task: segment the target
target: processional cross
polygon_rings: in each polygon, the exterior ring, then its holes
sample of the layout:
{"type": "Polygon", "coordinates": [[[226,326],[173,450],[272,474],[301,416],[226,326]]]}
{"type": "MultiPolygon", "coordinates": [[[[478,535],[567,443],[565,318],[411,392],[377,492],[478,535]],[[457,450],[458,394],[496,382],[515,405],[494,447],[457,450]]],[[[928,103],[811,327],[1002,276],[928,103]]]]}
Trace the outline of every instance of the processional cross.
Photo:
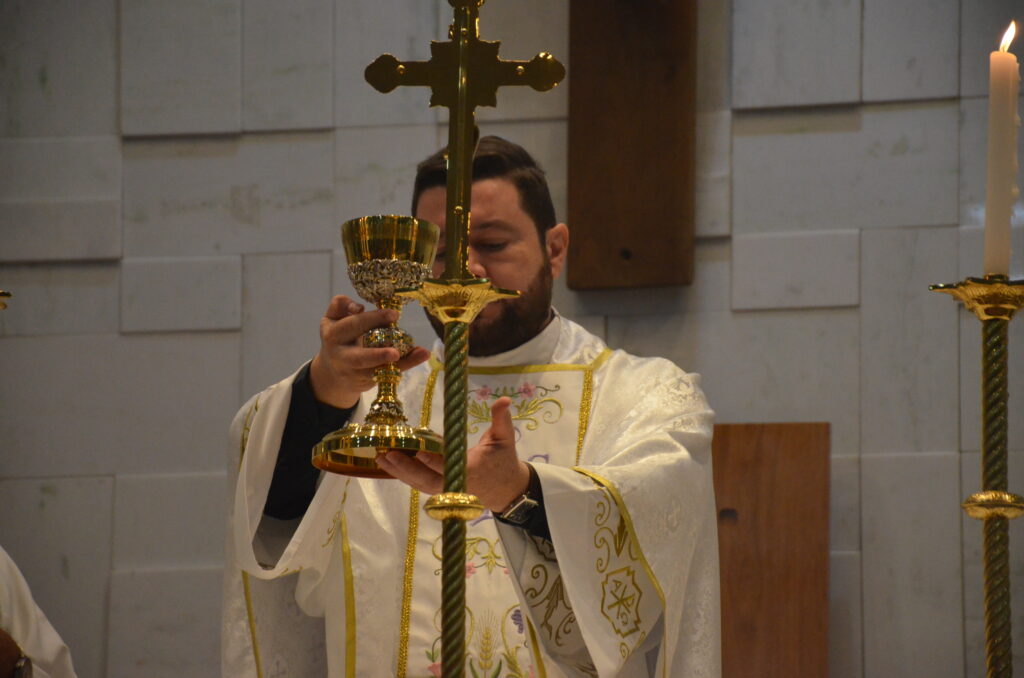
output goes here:
{"type": "Polygon", "coordinates": [[[500,42],[479,39],[479,9],[485,0],[448,0],[455,11],[447,42],[432,41],[430,61],[401,61],[388,53],[380,56],[364,70],[367,82],[384,94],[400,86],[430,86],[432,93],[430,105],[449,108],[449,134],[447,158],[446,248],[444,272],[439,280],[427,280],[420,289],[401,293],[417,300],[444,324],[445,364],[444,399],[444,492],[427,501],[427,513],[442,522],[442,673],[445,678],[461,678],[465,671],[465,521],[479,516],[483,508],[475,496],[465,494],[468,342],[468,326],[487,303],[519,294],[494,287],[488,280],[474,277],[468,270],[468,245],[473,158],[478,137],[474,114],[476,106],[496,106],[497,89],[503,86],[528,85],[539,91],[548,91],[565,77],[565,67],[550,54],[542,52],[529,61],[502,60],[498,55],[500,42]]]}

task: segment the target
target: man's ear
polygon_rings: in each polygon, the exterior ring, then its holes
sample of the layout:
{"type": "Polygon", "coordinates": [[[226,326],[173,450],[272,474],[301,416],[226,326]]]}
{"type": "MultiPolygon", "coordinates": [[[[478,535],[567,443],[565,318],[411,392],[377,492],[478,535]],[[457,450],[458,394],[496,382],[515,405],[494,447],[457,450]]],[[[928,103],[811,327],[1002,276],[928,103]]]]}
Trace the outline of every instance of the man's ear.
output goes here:
{"type": "Polygon", "coordinates": [[[556,278],[560,275],[564,268],[567,256],[567,252],[569,243],[569,231],[568,226],[564,223],[559,223],[547,231],[545,238],[546,240],[545,244],[551,269],[552,279],[556,278]]]}

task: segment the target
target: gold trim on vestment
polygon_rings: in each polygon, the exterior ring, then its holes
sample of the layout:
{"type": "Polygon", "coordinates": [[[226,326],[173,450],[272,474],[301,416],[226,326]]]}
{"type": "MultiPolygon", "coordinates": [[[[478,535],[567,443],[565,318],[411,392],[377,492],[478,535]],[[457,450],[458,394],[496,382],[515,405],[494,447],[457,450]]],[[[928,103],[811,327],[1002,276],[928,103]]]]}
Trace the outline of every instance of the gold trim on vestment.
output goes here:
{"type": "Polygon", "coordinates": [[[262,678],[263,675],[261,665],[261,661],[257,641],[253,606],[250,589],[249,574],[243,570],[241,573],[247,614],[257,678],[262,678]]]}
{"type": "Polygon", "coordinates": [[[529,617],[524,615],[529,633],[530,645],[534,658],[535,664],[535,668],[537,672],[537,678],[546,678],[546,671],[535,631],[529,617]]]}
{"type": "Polygon", "coordinates": [[[425,384],[424,399],[421,408],[421,415],[419,427],[423,428],[429,428],[430,421],[432,414],[432,400],[439,372],[442,365],[438,363],[432,363],[430,373],[425,384]]]}
{"type": "Polygon", "coordinates": [[[584,372],[583,381],[579,410],[579,414],[576,451],[575,455],[574,464],[578,464],[581,456],[585,437],[589,423],[589,418],[592,399],[593,377],[593,368],[584,372]]]}
{"type": "MultiPolygon", "coordinates": [[[[555,363],[535,365],[503,366],[468,366],[468,374],[487,374],[494,375],[524,373],[533,373],[563,371],[581,371],[592,370],[604,363],[613,351],[607,347],[590,363],[583,365],[568,363],[555,363]]],[[[442,369],[444,365],[431,353],[429,361],[432,372],[442,369]]]]}
{"type": "Polygon", "coordinates": [[[354,586],[350,545],[349,543],[346,517],[343,512],[340,519],[340,527],[342,543],[342,552],[344,579],[346,625],[345,633],[346,655],[346,678],[356,678],[356,616],[354,586]]]}
{"type": "MultiPolygon", "coordinates": [[[[644,553],[630,514],[618,490],[611,481],[592,471],[574,466],[572,470],[588,477],[608,492],[616,503],[631,538],[637,547],[641,564],[654,587],[661,603],[663,623],[667,625],[666,610],[666,600],[663,590],[644,553]]],[[[668,628],[663,629],[664,637],[667,637],[668,628]]],[[[663,652],[666,648],[663,641],[661,647],[663,652]]]]}
{"type": "MultiPolygon", "coordinates": [[[[400,616],[400,632],[396,672],[396,678],[405,678],[408,659],[409,627],[411,615],[411,606],[416,543],[418,535],[419,501],[419,491],[410,489],[410,500],[406,552],[404,561],[402,606],[400,616]]],[[[439,371],[439,365],[433,365],[425,385],[424,396],[421,407],[420,427],[429,427],[432,410],[432,400],[439,371]]]]}
{"type": "Polygon", "coordinates": [[[588,366],[584,374],[580,405],[576,453],[574,463],[578,465],[581,455],[585,437],[588,428],[593,394],[593,378],[594,370],[605,362],[611,356],[612,350],[606,347],[588,366]]]}
{"type": "MultiPolygon", "coordinates": [[[[249,629],[257,678],[263,678],[261,660],[258,646],[255,620],[248,573],[241,569],[241,575],[249,629]]],[[[258,397],[247,413],[243,427],[241,438],[239,461],[239,469],[243,460],[253,419],[258,411],[259,402],[258,397]]]]}
{"type": "Polygon", "coordinates": [[[405,678],[406,674],[408,658],[409,630],[410,623],[416,543],[418,534],[419,503],[419,491],[415,489],[410,489],[409,522],[405,556],[404,563],[402,604],[400,618],[400,632],[396,673],[396,678],[405,678]]]}

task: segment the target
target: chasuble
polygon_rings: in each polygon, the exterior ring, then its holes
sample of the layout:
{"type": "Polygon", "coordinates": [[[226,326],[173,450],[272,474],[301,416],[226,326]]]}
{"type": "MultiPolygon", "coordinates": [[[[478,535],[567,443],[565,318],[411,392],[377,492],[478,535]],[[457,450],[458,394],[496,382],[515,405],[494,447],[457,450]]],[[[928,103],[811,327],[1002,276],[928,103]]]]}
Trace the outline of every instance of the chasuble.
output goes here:
{"type": "MultiPolygon", "coordinates": [[[[506,354],[470,359],[468,418],[469,446],[490,426],[490,405],[503,395],[511,398],[519,457],[533,464],[540,478],[552,541],[495,521],[488,511],[466,527],[467,628],[466,675],[477,677],[712,677],[720,675],[718,557],[710,446],[713,416],[700,389],[699,376],[685,373],[667,360],[640,358],[608,349],[600,339],[558,315],[539,336],[506,354]]],[[[292,376],[252,398],[234,419],[232,453],[237,479],[228,539],[223,646],[224,677],[324,674],[332,678],[393,676],[418,678],[440,675],[441,524],[423,513],[426,497],[399,482],[325,474],[303,519],[288,524],[262,516],[287,414],[292,376]],[[310,616],[324,618],[322,628],[311,625],[310,616]]],[[[410,422],[443,431],[443,347],[438,342],[430,361],[406,373],[399,390],[410,422]]],[[[371,398],[364,398],[354,416],[360,421],[371,398]]]]}

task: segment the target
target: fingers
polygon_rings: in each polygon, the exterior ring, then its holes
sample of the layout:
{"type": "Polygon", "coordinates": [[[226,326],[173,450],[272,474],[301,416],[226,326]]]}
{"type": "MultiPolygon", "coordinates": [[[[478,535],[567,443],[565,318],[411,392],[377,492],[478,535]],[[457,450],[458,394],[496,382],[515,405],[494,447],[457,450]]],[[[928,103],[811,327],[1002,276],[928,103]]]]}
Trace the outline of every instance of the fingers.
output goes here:
{"type": "Polygon", "coordinates": [[[444,456],[441,454],[435,454],[427,452],[418,452],[415,459],[436,473],[443,477],[444,467],[444,456]]]}
{"type": "Polygon", "coordinates": [[[335,321],[347,316],[363,312],[363,305],[355,302],[348,297],[343,295],[335,295],[332,299],[325,313],[324,317],[331,321],[335,321]]]}
{"type": "Polygon", "coordinates": [[[372,329],[396,322],[399,316],[399,312],[389,309],[377,309],[377,310],[356,314],[346,319],[356,331],[358,336],[372,329]]]}
{"type": "Polygon", "coordinates": [[[390,363],[396,364],[400,370],[406,370],[422,363],[429,357],[429,351],[417,346],[403,358],[398,349],[392,347],[372,348],[363,346],[360,339],[367,331],[394,323],[399,315],[397,311],[386,309],[364,311],[364,307],[343,294],[333,297],[320,321],[321,346],[312,368],[314,392],[321,401],[333,403],[350,403],[358,399],[358,395],[374,387],[374,370],[390,363]]]}
{"type": "Polygon", "coordinates": [[[425,348],[417,346],[408,354],[401,359],[397,361],[396,365],[400,370],[405,371],[426,361],[430,357],[430,352],[425,348]]]}
{"type": "Polygon", "coordinates": [[[396,311],[385,309],[378,309],[373,311],[359,312],[352,314],[343,314],[340,318],[333,320],[325,315],[326,326],[322,327],[323,339],[338,344],[353,344],[363,334],[372,329],[385,326],[395,321],[399,317],[396,311]]]}
{"type": "Polygon", "coordinates": [[[514,441],[515,435],[510,409],[512,401],[507,397],[501,397],[491,406],[492,420],[490,430],[490,437],[496,441],[514,441]]]}
{"type": "MultiPolygon", "coordinates": [[[[360,337],[369,330],[395,322],[399,316],[395,310],[379,309],[364,313],[363,306],[342,295],[337,295],[331,301],[321,322],[323,341],[341,345],[355,345],[360,337]]],[[[387,362],[395,362],[399,368],[404,371],[423,363],[429,358],[429,351],[421,347],[414,347],[410,353],[402,358],[395,349],[369,349],[358,368],[374,367],[387,362]]]]}
{"type": "Polygon", "coordinates": [[[443,487],[443,479],[439,473],[419,461],[419,457],[413,458],[401,452],[391,451],[384,454],[379,454],[376,459],[378,466],[395,478],[418,490],[431,495],[441,492],[443,487]]]}
{"type": "Polygon", "coordinates": [[[398,350],[393,348],[377,348],[373,349],[359,348],[346,351],[344,358],[347,368],[356,371],[364,370],[370,372],[374,369],[381,366],[398,360],[399,356],[398,350]]]}

